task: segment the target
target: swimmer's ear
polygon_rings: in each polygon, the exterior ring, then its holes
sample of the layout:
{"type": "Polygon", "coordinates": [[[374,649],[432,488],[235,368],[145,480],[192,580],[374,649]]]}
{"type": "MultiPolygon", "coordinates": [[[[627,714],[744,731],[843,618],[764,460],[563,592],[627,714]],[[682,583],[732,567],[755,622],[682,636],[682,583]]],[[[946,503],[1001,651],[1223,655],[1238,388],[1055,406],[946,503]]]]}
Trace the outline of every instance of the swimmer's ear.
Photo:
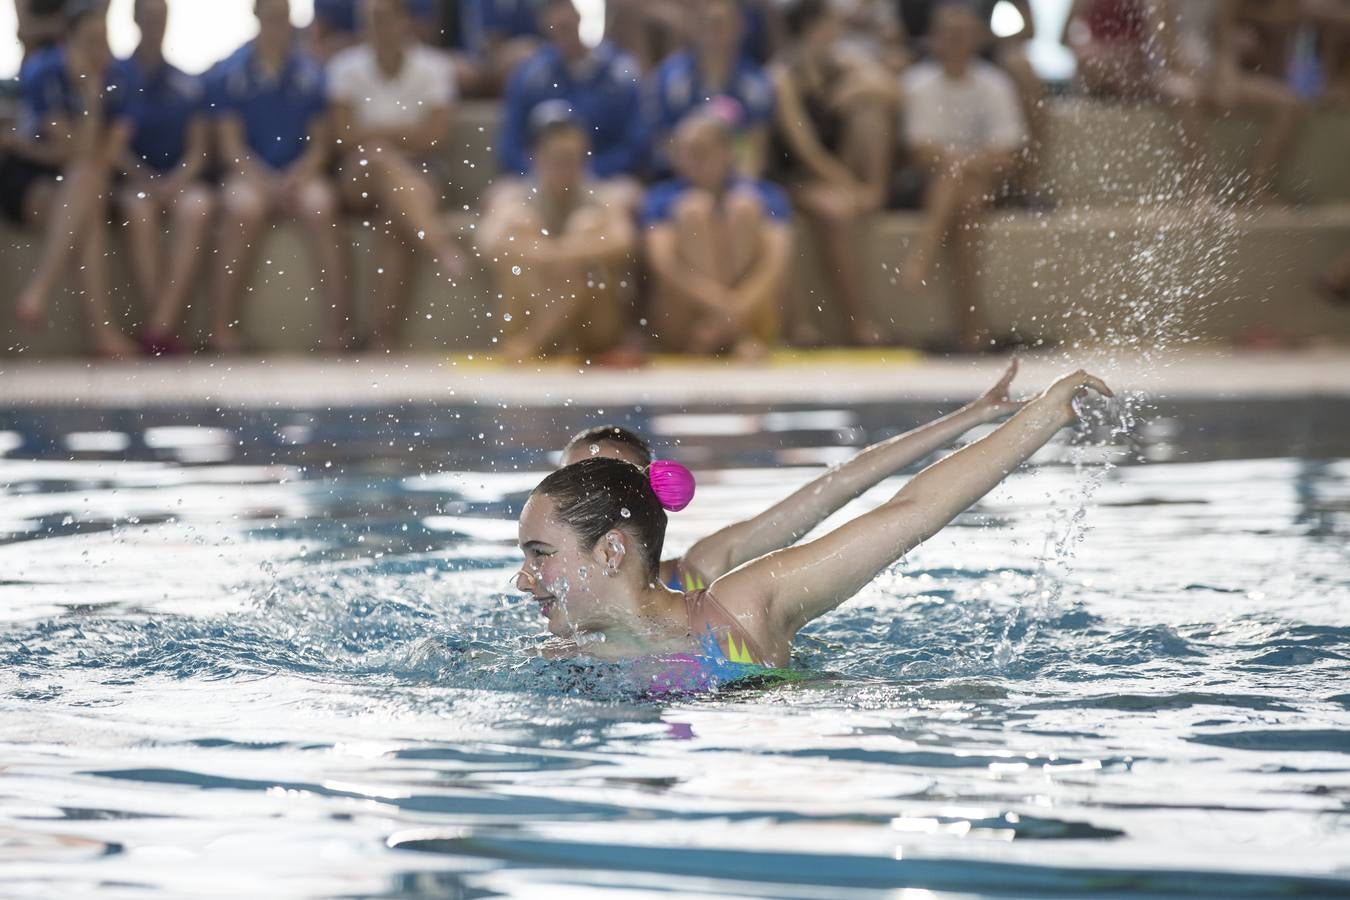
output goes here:
{"type": "Polygon", "coordinates": [[[596,559],[605,575],[612,577],[617,574],[626,556],[627,549],[626,545],[628,537],[620,531],[612,529],[598,541],[595,549],[596,559]]]}

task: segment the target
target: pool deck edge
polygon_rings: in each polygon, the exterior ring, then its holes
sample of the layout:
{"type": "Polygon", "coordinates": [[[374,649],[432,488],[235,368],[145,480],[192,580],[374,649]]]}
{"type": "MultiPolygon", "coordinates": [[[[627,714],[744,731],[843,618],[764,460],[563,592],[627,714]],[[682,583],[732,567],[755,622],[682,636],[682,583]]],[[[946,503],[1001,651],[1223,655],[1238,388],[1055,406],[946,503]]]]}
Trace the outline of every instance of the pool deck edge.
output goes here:
{"type": "MultiPolygon", "coordinates": [[[[896,400],[944,402],[969,398],[984,390],[1007,364],[1007,357],[932,358],[904,350],[783,354],[764,364],[658,360],[638,370],[604,369],[566,361],[509,366],[471,355],[326,358],[197,358],[123,363],[0,359],[0,407],[38,406],[127,407],[175,405],[215,405],[224,408],[371,406],[405,403],[498,403],[516,406],[540,406],[624,404],[711,405],[722,403],[820,404],[896,400]]],[[[1102,373],[1118,390],[1141,391],[1160,398],[1236,399],[1262,397],[1350,396],[1350,347],[1324,347],[1295,351],[1236,351],[1229,348],[1192,348],[1165,352],[1127,353],[1107,348],[1024,355],[1017,385],[1027,392],[1038,390],[1061,371],[1080,366],[1102,373]]]]}

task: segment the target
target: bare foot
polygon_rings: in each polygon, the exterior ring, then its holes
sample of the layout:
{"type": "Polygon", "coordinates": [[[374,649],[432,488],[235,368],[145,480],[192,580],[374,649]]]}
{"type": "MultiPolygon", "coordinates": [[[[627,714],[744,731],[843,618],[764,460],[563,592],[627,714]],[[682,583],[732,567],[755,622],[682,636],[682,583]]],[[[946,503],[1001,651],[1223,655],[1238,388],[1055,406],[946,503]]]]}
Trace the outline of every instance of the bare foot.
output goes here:
{"type": "Polygon", "coordinates": [[[885,342],[885,337],[874,323],[867,321],[854,322],[852,326],[852,332],[855,344],[864,347],[875,347],[882,346],[885,342]]]}
{"type": "Polygon", "coordinates": [[[238,355],[242,349],[242,343],[236,330],[228,326],[214,328],[208,339],[207,345],[210,350],[221,355],[238,355]]]}
{"type": "Polygon", "coordinates": [[[46,302],[41,293],[30,288],[20,294],[16,302],[15,315],[16,320],[22,330],[31,334],[42,330],[47,325],[46,302]]]}
{"type": "Polygon", "coordinates": [[[93,355],[98,359],[113,360],[119,360],[133,358],[140,355],[140,349],[138,345],[115,328],[109,327],[100,327],[93,333],[91,347],[93,355]]]}
{"type": "Polygon", "coordinates": [[[762,362],[768,355],[769,349],[765,343],[754,337],[747,337],[736,342],[732,350],[733,356],[740,361],[750,363],[762,362]]]}

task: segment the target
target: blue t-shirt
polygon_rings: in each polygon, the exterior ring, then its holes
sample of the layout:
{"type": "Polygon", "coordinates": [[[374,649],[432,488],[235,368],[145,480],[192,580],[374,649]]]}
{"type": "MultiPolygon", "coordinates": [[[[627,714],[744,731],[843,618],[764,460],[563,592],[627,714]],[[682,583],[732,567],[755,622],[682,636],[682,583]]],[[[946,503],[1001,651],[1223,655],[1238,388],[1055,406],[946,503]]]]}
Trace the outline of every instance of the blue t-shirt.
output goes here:
{"type": "Polygon", "coordinates": [[[638,66],[631,58],[606,42],[599,45],[588,60],[574,71],[570,69],[555,46],[545,46],[519,66],[509,78],[503,99],[504,112],[499,151],[504,170],[522,175],[529,170],[529,116],[538,105],[551,100],[565,100],[586,129],[591,147],[591,172],[600,177],[638,173],[646,163],[649,144],[648,130],[643,116],[638,66]]]}
{"type": "Polygon", "coordinates": [[[153,72],[144,70],[133,56],[116,62],[113,68],[113,78],[129,100],[130,118],[133,128],[132,149],[136,156],[157,172],[163,173],[179,167],[186,153],[189,127],[196,118],[206,115],[206,90],[201,79],[187,74],[166,62],[153,72]]]}
{"type": "Polygon", "coordinates": [[[527,36],[538,36],[540,32],[535,11],[537,0],[460,0],[461,43],[464,49],[478,54],[485,50],[488,36],[493,35],[505,39],[527,36]]]}
{"type": "Polygon", "coordinates": [[[208,76],[207,94],[210,105],[216,115],[237,115],[244,128],[246,144],[253,153],[273,168],[282,169],[297,160],[307,149],[311,125],[327,110],[325,78],[321,64],[297,50],[292,50],[277,78],[269,79],[255,66],[255,45],[250,43],[217,65],[208,76]]]}
{"type": "Polygon", "coordinates": [[[714,98],[725,97],[736,101],[741,111],[740,129],[748,129],[766,123],[771,119],[775,106],[775,91],[771,80],[764,70],[744,56],[738,61],[726,85],[703,85],[700,75],[697,56],[691,49],[674,53],[658,67],[652,77],[650,114],[655,128],[662,135],[669,134],[683,118],[714,98]]]}
{"type": "MultiPolygon", "coordinates": [[[[21,105],[19,127],[20,132],[36,140],[44,139],[43,127],[58,116],[73,123],[87,113],[79,91],[74,88],[67,70],[67,57],[64,48],[56,46],[39,51],[22,68],[20,74],[21,105]]],[[[129,113],[129,97],[116,83],[110,70],[105,81],[103,100],[103,114],[106,122],[126,120],[129,113]]]]}
{"type": "MultiPolygon", "coordinates": [[[[673,217],[677,203],[693,187],[681,177],[654,184],[646,193],[640,215],[641,224],[646,227],[665,223],[673,217]]],[[[735,175],[728,184],[727,191],[743,190],[751,192],[758,197],[768,218],[783,223],[791,219],[791,204],[786,192],[778,185],[768,181],[735,175]]]]}

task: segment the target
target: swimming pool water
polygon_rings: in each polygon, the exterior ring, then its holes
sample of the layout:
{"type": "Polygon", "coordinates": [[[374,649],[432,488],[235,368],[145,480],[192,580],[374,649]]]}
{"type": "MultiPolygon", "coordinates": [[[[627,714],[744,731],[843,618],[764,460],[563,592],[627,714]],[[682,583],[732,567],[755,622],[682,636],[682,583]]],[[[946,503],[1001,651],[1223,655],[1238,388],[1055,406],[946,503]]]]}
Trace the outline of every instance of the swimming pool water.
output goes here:
{"type": "MultiPolygon", "coordinates": [[[[1350,401],[1165,404],[1112,442],[1075,450],[1063,441],[801,639],[793,662],[805,681],[681,698],[642,698],[622,669],[530,658],[541,622],[506,584],[516,565],[514,513],[556,446],[588,420],[577,410],[464,407],[283,411],[20,409],[0,411],[0,892],[34,896],[630,896],[675,889],[710,896],[919,896],[1350,895],[1350,401]]],[[[827,409],[606,409],[651,434],[701,475],[699,498],[671,521],[671,548],[770,503],[855,447],[919,423],[938,407],[875,404],[827,409]]],[[[851,513],[887,497],[898,479],[860,499],[851,513]]]]}

